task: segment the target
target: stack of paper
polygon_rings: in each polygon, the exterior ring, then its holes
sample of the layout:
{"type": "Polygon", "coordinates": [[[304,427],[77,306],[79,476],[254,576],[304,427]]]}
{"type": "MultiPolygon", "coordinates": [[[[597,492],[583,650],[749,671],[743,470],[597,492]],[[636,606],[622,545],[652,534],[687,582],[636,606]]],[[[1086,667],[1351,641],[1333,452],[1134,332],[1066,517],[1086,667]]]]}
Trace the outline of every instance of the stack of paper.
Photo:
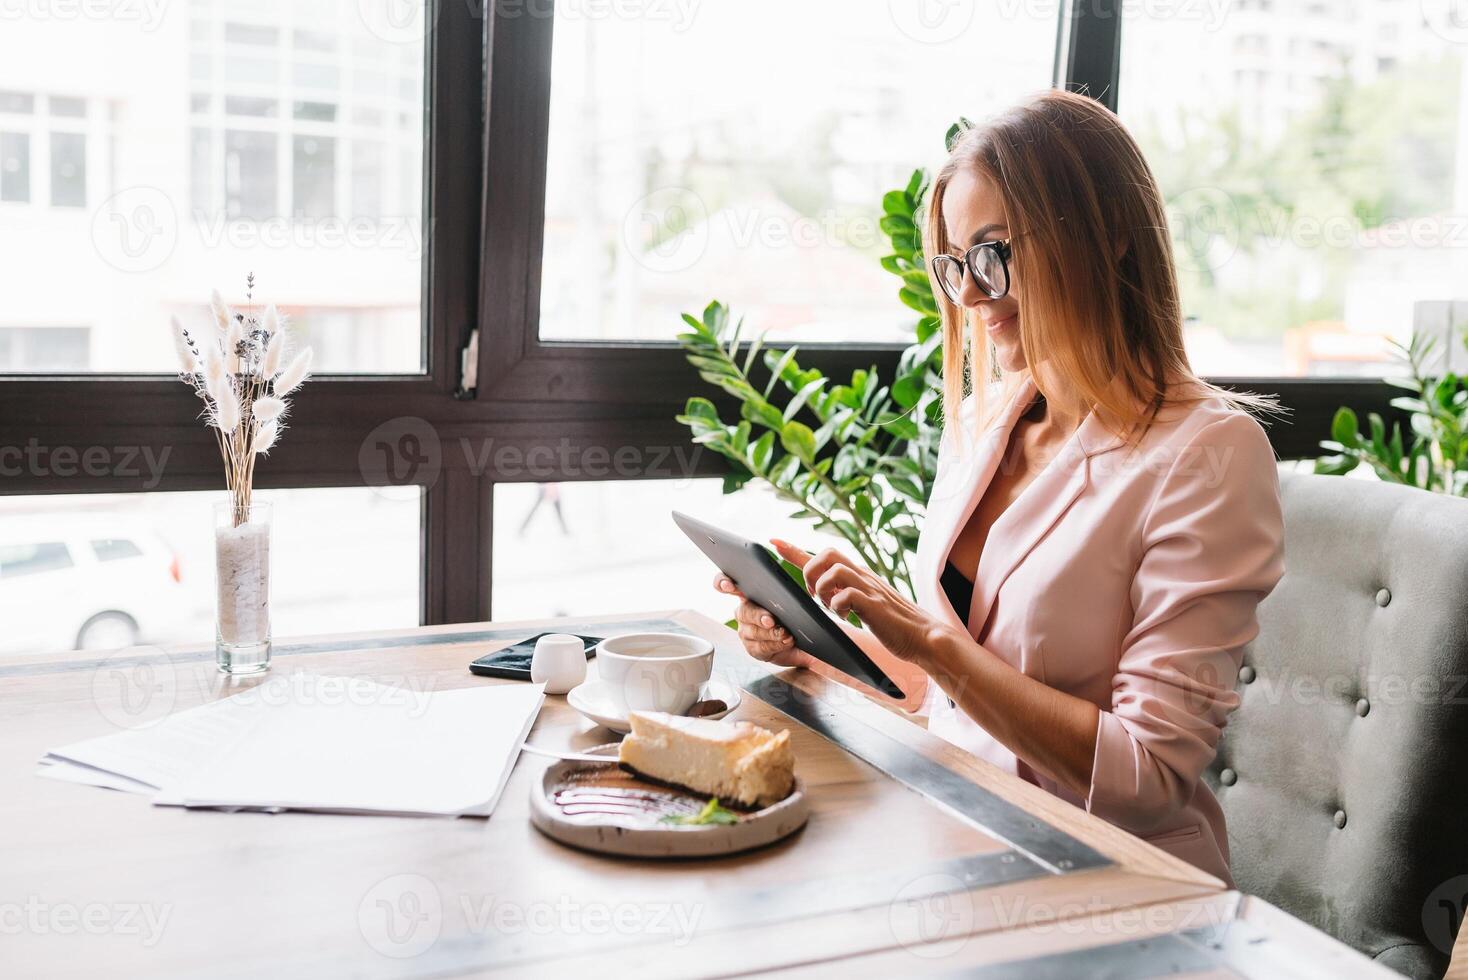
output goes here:
{"type": "Polygon", "coordinates": [[[542,685],[498,685],[429,693],[389,687],[358,679],[297,674],[272,678],[249,691],[168,717],[152,727],[108,735],[50,751],[41,761],[40,776],[152,795],[154,804],[256,810],[303,810],[414,815],[489,815],[499,798],[522,743],[543,703],[542,685]]]}

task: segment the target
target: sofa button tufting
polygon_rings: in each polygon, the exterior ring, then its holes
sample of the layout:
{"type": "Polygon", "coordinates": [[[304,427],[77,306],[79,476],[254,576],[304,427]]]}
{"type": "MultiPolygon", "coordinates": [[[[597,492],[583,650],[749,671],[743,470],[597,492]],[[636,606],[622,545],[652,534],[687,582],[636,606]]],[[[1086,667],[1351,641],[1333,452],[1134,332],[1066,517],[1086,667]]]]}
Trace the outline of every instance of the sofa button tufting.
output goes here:
{"type": "Polygon", "coordinates": [[[1392,595],[1389,589],[1382,587],[1376,594],[1376,602],[1379,607],[1386,607],[1391,601],[1392,595]]]}
{"type": "Polygon", "coordinates": [[[1355,707],[1357,715],[1361,717],[1366,717],[1370,710],[1370,702],[1364,697],[1358,700],[1355,707]]]}
{"type": "Polygon", "coordinates": [[[1347,816],[1344,810],[1337,810],[1334,815],[1333,821],[1334,825],[1337,829],[1343,829],[1347,822],[1347,816]]]}
{"type": "Polygon", "coordinates": [[[1220,773],[1219,778],[1221,783],[1226,786],[1231,786],[1235,784],[1237,780],[1237,774],[1232,768],[1224,768],[1220,773]]]}
{"type": "Polygon", "coordinates": [[[1240,668],[1239,674],[1239,678],[1243,683],[1248,684],[1252,683],[1256,677],[1256,670],[1251,666],[1245,665],[1240,668]]]}

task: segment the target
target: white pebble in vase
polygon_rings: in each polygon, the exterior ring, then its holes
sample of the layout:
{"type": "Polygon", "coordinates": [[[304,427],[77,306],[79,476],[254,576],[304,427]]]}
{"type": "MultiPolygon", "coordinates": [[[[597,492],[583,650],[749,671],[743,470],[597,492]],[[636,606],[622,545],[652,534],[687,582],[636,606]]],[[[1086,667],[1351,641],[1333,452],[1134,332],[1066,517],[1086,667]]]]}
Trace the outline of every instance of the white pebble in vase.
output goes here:
{"type": "Polygon", "coordinates": [[[236,513],[231,503],[216,504],[216,560],[217,614],[216,659],[220,671],[233,674],[257,673],[268,669],[270,658],[270,504],[251,503],[246,521],[235,525],[236,513]]]}

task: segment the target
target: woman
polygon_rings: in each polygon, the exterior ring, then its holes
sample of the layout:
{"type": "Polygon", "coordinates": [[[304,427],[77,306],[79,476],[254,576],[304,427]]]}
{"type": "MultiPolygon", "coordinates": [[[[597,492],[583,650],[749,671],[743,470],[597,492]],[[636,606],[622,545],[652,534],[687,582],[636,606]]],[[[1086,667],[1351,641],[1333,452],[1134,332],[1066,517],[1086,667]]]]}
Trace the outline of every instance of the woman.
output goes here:
{"type": "MultiPolygon", "coordinates": [[[[1231,884],[1223,813],[1201,777],[1232,709],[1242,647],[1257,633],[1256,608],[1282,574],[1282,522],[1275,460],[1263,429],[1244,409],[1270,409],[1266,399],[1228,394],[1198,379],[1184,354],[1180,306],[1162,198],[1137,146],[1114,115],[1089,97],[1050,91],[963,135],[934,182],[925,243],[944,308],[945,441],[915,562],[916,604],[834,549],[812,556],[782,541],[776,549],[803,569],[810,592],[838,615],[854,611],[867,628],[852,635],[907,692],[906,707],[927,711],[930,731],[1160,846],[1231,884]]],[[[813,664],[768,612],[743,601],[738,612],[741,639],[752,656],[787,667],[813,664]]],[[[720,575],[716,588],[738,595],[732,583],[720,575]]]]}

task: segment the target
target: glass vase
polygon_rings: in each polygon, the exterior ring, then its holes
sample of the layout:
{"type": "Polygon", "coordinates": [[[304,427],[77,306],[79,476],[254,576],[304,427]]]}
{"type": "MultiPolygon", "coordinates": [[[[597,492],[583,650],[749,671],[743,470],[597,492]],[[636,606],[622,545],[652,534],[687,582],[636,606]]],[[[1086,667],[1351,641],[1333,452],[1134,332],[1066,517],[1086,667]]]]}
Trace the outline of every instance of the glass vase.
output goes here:
{"type": "Polygon", "coordinates": [[[216,658],[219,671],[234,675],[261,673],[269,668],[271,652],[270,609],[270,556],[271,504],[255,503],[240,508],[231,500],[215,504],[214,510],[217,600],[216,607],[216,658]]]}

